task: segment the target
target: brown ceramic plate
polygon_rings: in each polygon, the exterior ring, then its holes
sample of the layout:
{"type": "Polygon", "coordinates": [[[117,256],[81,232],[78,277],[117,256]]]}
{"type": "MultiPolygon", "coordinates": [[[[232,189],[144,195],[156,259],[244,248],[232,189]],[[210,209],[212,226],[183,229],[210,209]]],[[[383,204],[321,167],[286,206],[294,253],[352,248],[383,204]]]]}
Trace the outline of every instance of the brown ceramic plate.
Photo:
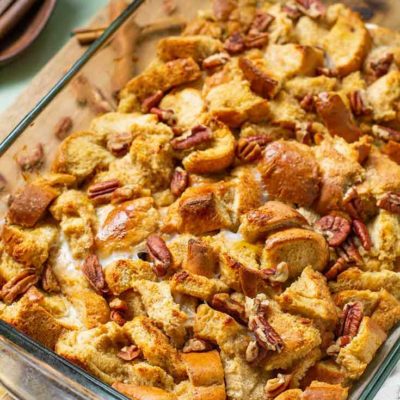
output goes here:
{"type": "Polygon", "coordinates": [[[25,50],[38,36],[44,28],[54,9],[57,0],[44,0],[37,3],[21,21],[15,29],[0,42],[0,65],[9,62],[25,50]]]}

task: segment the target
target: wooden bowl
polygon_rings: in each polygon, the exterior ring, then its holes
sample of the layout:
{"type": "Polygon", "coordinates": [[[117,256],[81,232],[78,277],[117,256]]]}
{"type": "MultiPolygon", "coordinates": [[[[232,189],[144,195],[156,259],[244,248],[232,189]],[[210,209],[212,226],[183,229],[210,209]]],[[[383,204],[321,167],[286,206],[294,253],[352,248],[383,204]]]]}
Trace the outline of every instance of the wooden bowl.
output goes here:
{"type": "Polygon", "coordinates": [[[46,25],[55,7],[57,0],[43,0],[45,1],[38,2],[8,35],[0,41],[0,65],[4,64],[11,61],[29,47],[39,35],[46,25]]]}

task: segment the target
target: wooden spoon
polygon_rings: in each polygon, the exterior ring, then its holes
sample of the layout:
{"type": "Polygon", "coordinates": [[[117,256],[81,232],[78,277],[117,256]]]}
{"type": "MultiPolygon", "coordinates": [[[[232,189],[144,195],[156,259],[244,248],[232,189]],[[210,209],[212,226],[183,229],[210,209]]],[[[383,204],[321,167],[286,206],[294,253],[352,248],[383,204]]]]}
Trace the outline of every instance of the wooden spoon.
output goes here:
{"type": "MultiPolygon", "coordinates": [[[[10,61],[24,51],[38,36],[44,28],[52,13],[56,4],[56,0],[44,0],[40,1],[36,1],[29,9],[24,10],[23,15],[18,17],[18,23],[13,28],[8,30],[4,37],[0,39],[0,64],[4,64],[10,61]]],[[[2,18],[4,18],[18,2],[18,0],[0,16],[0,27],[2,18]]]]}

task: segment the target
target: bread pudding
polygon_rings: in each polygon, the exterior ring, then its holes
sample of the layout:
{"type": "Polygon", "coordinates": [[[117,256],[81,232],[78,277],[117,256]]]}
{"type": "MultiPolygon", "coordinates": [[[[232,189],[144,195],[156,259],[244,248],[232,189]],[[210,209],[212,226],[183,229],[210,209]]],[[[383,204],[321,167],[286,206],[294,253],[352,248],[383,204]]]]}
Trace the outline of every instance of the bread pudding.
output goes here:
{"type": "Polygon", "coordinates": [[[39,174],[24,173],[26,184],[13,194],[2,229],[0,247],[0,318],[132,399],[137,400],[344,400],[400,319],[400,34],[382,28],[366,26],[359,15],[341,4],[326,6],[319,0],[214,0],[211,10],[204,10],[185,26],[180,36],[165,37],[157,43],[157,58],[120,91],[118,110],[98,115],[87,129],[69,134],[58,146],[50,171],[39,174]]]}

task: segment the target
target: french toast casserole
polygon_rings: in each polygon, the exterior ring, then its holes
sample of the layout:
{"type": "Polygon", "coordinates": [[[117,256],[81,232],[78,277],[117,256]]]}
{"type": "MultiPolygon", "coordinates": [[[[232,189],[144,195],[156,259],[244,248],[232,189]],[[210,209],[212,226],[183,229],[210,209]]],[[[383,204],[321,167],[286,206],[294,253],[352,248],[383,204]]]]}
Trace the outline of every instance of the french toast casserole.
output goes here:
{"type": "Polygon", "coordinates": [[[326,5],[318,0],[268,1],[244,0],[215,0],[211,9],[200,11],[195,19],[187,23],[179,36],[165,37],[158,42],[156,59],[120,91],[117,110],[97,115],[87,130],[70,133],[58,146],[50,171],[37,173],[24,168],[25,185],[10,197],[8,211],[2,227],[0,259],[0,318],[134,400],[344,400],[400,318],[400,33],[365,24],[359,15],[342,4],[326,5]]]}

